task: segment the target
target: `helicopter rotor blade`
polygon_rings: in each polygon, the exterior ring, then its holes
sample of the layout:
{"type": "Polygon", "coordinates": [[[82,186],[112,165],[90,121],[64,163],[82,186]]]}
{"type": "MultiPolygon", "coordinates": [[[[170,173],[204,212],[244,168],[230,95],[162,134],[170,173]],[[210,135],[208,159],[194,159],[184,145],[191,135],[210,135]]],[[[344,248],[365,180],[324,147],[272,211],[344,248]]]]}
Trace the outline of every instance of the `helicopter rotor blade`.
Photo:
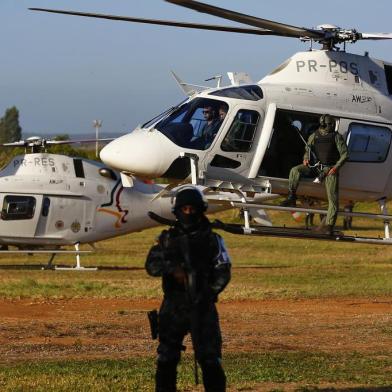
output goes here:
{"type": "Polygon", "coordinates": [[[0,144],[0,146],[5,147],[26,147],[54,145],[60,145],[73,144],[84,143],[107,142],[113,141],[115,138],[88,139],[63,140],[54,140],[42,138],[38,138],[31,140],[27,139],[14,142],[0,144]]]}
{"type": "Polygon", "coordinates": [[[40,8],[30,8],[28,10],[61,14],[95,18],[140,23],[158,25],[170,26],[195,29],[219,31],[258,35],[267,35],[290,36],[292,35],[282,34],[269,30],[256,28],[246,28],[231,26],[227,26],[207,24],[190,23],[166,20],[151,19],[102,14],[73,11],[60,10],[40,8]]]}
{"type": "Polygon", "coordinates": [[[164,0],[167,2],[211,15],[260,28],[263,29],[267,29],[277,34],[274,35],[280,35],[299,38],[304,37],[315,39],[322,39],[325,37],[325,33],[321,31],[294,26],[252,16],[225,9],[196,1],[192,0],[164,0]]]}
{"type": "Polygon", "coordinates": [[[69,144],[86,143],[105,142],[113,141],[116,138],[102,138],[100,139],[83,139],[77,140],[79,139],[71,140],[47,140],[46,139],[45,144],[50,145],[62,145],[69,144]]]}
{"type": "Polygon", "coordinates": [[[20,141],[12,142],[8,143],[4,143],[0,144],[0,146],[5,147],[25,147],[26,145],[26,141],[22,140],[20,141]]]}
{"type": "Polygon", "coordinates": [[[360,39],[367,40],[377,40],[392,39],[392,33],[361,33],[360,35],[360,39]]]}

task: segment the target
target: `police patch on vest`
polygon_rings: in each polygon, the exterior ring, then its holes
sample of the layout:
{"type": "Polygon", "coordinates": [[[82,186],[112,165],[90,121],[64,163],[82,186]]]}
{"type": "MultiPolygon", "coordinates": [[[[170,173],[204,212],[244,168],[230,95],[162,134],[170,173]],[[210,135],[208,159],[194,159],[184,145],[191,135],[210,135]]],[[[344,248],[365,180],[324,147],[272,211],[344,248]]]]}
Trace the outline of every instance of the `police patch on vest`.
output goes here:
{"type": "Polygon", "coordinates": [[[219,236],[217,236],[216,239],[217,239],[218,247],[218,254],[216,258],[216,263],[215,268],[218,268],[220,265],[225,264],[231,264],[230,258],[227,251],[223,238],[219,236]]]}

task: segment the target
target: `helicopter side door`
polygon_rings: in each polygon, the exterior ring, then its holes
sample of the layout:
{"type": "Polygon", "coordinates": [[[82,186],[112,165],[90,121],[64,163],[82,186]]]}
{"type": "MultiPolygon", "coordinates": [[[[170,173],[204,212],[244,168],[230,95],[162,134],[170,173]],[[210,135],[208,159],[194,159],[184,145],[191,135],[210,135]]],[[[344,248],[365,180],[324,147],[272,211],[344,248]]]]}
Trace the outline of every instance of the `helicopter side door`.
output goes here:
{"type": "Polygon", "coordinates": [[[42,200],[42,195],[38,195],[8,194],[2,193],[0,196],[1,216],[0,223],[0,237],[22,237],[27,238],[32,237],[35,235],[40,215],[42,200]]]}
{"type": "Polygon", "coordinates": [[[347,136],[346,140],[349,152],[349,160],[342,169],[341,176],[341,186],[355,191],[374,192],[384,192],[391,172],[392,162],[392,153],[391,149],[392,135],[391,129],[387,125],[379,124],[365,123],[360,121],[341,118],[339,126],[342,132],[347,130],[347,136]]]}
{"type": "Polygon", "coordinates": [[[220,136],[213,145],[206,158],[207,166],[207,170],[210,178],[220,178],[225,177],[225,172],[229,179],[232,178],[233,172],[246,177],[248,173],[253,157],[256,146],[256,141],[261,130],[264,118],[264,113],[259,106],[250,104],[240,104],[232,108],[229,115],[226,116],[220,136]]]}

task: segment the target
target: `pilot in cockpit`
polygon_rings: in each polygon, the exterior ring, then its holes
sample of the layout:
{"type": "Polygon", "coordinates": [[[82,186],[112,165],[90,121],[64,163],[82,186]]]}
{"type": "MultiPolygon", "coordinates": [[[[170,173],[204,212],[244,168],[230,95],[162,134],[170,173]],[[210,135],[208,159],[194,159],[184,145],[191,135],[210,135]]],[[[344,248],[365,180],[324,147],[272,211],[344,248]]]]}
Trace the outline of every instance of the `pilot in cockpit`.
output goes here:
{"type": "Polygon", "coordinates": [[[208,142],[208,140],[212,141],[214,138],[220,126],[221,122],[216,108],[212,106],[208,106],[203,109],[203,114],[204,118],[206,121],[202,130],[202,135],[208,142]]]}
{"type": "Polygon", "coordinates": [[[191,141],[194,146],[199,145],[199,147],[204,149],[209,147],[214,139],[219,129],[222,122],[219,117],[217,108],[211,105],[209,105],[204,107],[202,113],[205,121],[198,136],[193,137],[191,141]]]}
{"type": "Polygon", "coordinates": [[[227,106],[226,104],[222,104],[219,108],[219,118],[221,123],[223,122],[227,114],[227,106]]]}

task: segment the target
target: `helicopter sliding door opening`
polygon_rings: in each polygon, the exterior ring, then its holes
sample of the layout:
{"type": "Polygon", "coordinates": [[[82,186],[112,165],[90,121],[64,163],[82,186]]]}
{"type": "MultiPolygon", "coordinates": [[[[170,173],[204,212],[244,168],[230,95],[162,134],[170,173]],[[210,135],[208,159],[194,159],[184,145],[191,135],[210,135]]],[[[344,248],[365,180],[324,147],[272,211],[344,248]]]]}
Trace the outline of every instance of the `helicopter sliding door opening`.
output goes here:
{"type": "Polygon", "coordinates": [[[289,173],[291,168],[302,163],[306,142],[309,136],[318,128],[320,115],[286,110],[278,109],[275,117],[271,139],[258,172],[258,176],[265,176],[279,178],[289,178],[289,173]]]}

